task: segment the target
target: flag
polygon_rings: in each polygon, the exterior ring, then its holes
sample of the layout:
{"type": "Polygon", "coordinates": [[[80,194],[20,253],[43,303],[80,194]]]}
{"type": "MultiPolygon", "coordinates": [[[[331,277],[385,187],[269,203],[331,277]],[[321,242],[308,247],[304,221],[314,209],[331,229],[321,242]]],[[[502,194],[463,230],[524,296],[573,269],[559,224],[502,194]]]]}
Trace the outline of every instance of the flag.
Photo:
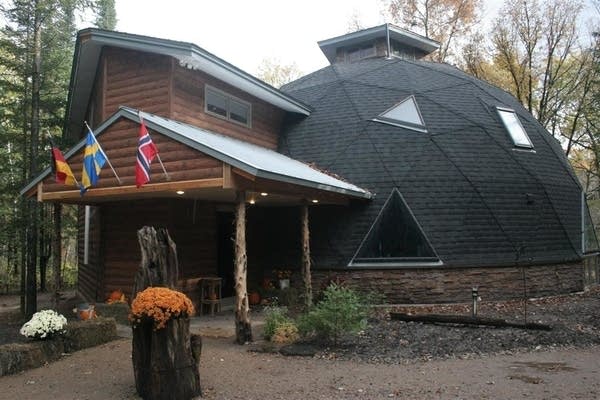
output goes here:
{"type": "Polygon", "coordinates": [[[81,191],[82,196],[86,192],[89,187],[97,184],[101,170],[101,169],[108,159],[96,139],[91,129],[88,129],[88,134],[86,138],[86,144],[84,154],[83,163],[81,191]]]}
{"type": "Polygon", "coordinates": [[[52,161],[51,166],[52,172],[55,176],[56,183],[79,186],[70,167],[64,158],[63,154],[60,150],[54,143],[51,138],[50,141],[52,147],[51,151],[52,161]]]}
{"type": "Polygon", "coordinates": [[[152,161],[157,155],[158,151],[149,134],[144,122],[140,116],[139,141],[137,151],[137,157],[135,173],[136,185],[138,188],[150,181],[150,165],[152,161]]]}

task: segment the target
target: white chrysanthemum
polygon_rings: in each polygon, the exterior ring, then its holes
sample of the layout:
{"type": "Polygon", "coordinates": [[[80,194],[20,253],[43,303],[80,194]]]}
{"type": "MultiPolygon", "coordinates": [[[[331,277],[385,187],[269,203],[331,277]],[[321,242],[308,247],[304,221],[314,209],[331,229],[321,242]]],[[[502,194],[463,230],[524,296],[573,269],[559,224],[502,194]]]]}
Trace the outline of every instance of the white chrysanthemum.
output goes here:
{"type": "Polygon", "coordinates": [[[45,338],[54,333],[62,333],[64,327],[67,323],[66,317],[52,310],[43,310],[36,313],[32,316],[31,320],[25,323],[20,330],[21,334],[27,337],[36,338],[45,338]]]}

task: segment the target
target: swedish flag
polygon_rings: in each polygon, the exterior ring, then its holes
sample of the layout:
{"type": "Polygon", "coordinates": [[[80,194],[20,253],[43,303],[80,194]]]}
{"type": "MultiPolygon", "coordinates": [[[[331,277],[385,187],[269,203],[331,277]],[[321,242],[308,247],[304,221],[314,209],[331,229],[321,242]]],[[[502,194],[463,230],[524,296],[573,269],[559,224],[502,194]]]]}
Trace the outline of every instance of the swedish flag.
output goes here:
{"type": "Polygon", "coordinates": [[[88,135],[87,135],[83,161],[83,166],[81,182],[81,194],[83,195],[87,190],[90,187],[97,184],[101,170],[101,169],[108,159],[96,139],[92,131],[88,129],[88,135]]]}

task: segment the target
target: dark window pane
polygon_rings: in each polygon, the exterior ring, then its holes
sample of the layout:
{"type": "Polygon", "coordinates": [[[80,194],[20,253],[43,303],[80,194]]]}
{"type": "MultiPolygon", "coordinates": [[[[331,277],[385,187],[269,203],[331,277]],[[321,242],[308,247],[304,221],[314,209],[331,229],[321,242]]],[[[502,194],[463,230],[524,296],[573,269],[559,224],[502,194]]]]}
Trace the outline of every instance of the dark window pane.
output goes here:
{"type": "Polygon", "coordinates": [[[206,95],[207,111],[220,115],[227,118],[227,97],[219,93],[215,92],[211,90],[206,90],[206,95]]]}
{"type": "Polygon", "coordinates": [[[249,115],[250,107],[243,103],[238,102],[234,100],[230,100],[230,119],[243,124],[247,125],[249,120],[249,115]]]}
{"type": "Polygon", "coordinates": [[[433,258],[437,257],[429,244],[420,228],[397,190],[393,190],[380,214],[374,223],[367,237],[362,244],[354,261],[374,261],[373,259],[433,258]]]}

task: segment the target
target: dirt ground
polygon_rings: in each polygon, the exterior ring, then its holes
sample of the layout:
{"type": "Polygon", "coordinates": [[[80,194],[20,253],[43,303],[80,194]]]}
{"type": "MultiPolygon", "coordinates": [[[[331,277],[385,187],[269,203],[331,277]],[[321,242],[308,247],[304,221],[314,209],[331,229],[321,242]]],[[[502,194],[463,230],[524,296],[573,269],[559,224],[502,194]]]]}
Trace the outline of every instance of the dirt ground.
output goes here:
{"type": "MultiPolygon", "coordinates": [[[[201,378],[205,399],[299,399],[499,399],[600,399],[600,347],[523,353],[464,360],[458,359],[413,362],[405,365],[386,365],[334,359],[287,357],[280,355],[248,352],[246,346],[233,345],[230,339],[205,339],[201,367],[201,378]]],[[[0,378],[0,399],[58,400],[63,399],[97,400],[114,399],[136,399],[130,355],[130,341],[126,338],[114,342],[75,353],[47,366],[15,375],[0,378]]]]}
{"type": "MultiPolygon", "coordinates": [[[[248,351],[254,346],[237,346],[231,338],[204,338],[201,368],[201,376],[204,398],[212,399],[456,399],[600,399],[600,288],[584,293],[529,301],[526,306],[522,302],[482,303],[481,311],[484,315],[519,320],[542,322],[554,326],[551,332],[422,324],[393,321],[381,316],[371,320],[371,327],[356,339],[348,341],[341,348],[319,351],[315,357],[294,357],[248,351]]],[[[0,399],[88,399],[136,399],[132,365],[130,339],[121,339],[104,345],[65,356],[55,363],[19,374],[0,378],[0,399]]],[[[414,313],[437,312],[463,314],[468,313],[468,306],[455,305],[451,306],[402,307],[400,311],[414,313]]],[[[19,305],[0,298],[0,316],[19,305]]],[[[9,320],[0,322],[0,336],[8,332],[9,320]]]]}

